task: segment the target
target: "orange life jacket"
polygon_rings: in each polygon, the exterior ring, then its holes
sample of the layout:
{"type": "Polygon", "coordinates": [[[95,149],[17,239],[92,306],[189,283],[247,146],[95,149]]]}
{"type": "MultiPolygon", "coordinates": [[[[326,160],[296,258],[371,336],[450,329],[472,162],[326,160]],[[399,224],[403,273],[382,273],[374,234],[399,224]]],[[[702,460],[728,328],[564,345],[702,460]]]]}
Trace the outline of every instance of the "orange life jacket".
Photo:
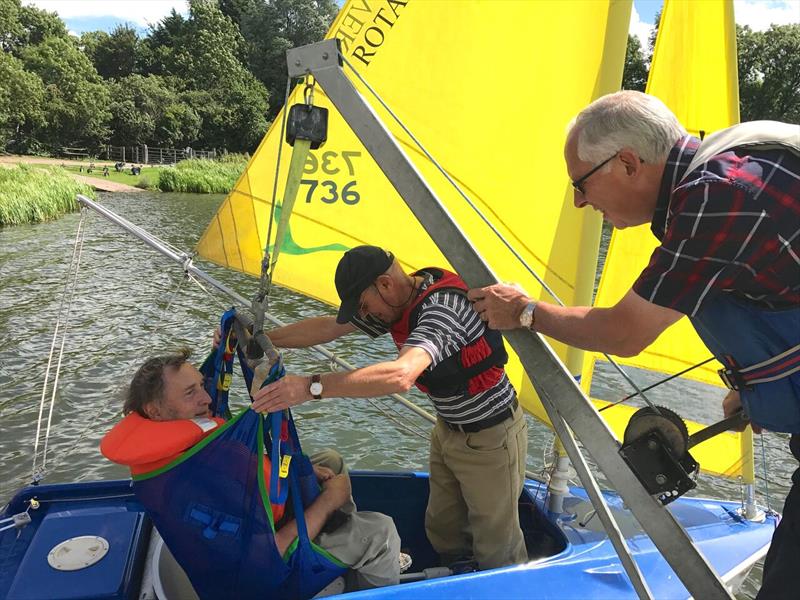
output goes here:
{"type": "MultiPolygon", "coordinates": [[[[164,466],[176,459],[184,452],[199,442],[225,422],[222,418],[215,417],[209,418],[182,419],[166,421],[154,421],[133,412],[127,415],[110,430],[101,441],[100,448],[102,454],[111,461],[129,467],[132,475],[138,475],[151,472],[164,466]]],[[[285,505],[272,504],[273,522],[278,523],[283,517],[285,505]]],[[[270,460],[263,460],[264,480],[269,484],[271,471],[270,460]]]]}

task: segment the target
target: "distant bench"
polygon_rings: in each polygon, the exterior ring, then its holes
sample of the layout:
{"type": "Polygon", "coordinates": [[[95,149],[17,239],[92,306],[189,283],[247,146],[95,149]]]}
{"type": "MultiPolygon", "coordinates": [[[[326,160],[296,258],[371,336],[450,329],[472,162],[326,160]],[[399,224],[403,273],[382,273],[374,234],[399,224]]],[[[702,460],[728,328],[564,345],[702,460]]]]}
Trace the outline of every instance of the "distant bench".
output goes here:
{"type": "Polygon", "coordinates": [[[65,157],[70,158],[89,158],[88,148],[76,148],[62,147],[62,153],[65,157]]]}

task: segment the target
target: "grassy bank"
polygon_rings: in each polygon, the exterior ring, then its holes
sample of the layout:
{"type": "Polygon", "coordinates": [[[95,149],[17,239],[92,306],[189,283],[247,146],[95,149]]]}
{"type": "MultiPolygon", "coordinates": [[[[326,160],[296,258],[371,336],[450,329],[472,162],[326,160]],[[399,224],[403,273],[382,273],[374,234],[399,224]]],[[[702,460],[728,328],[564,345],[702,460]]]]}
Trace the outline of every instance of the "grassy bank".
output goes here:
{"type": "Polygon", "coordinates": [[[196,159],[185,160],[172,167],[158,169],[158,182],[154,186],[163,191],[198,193],[229,193],[246,166],[248,157],[241,155],[228,155],[218,160],[196,159]]]}
{"type": "Polygon", "coordinates": [[[152,182],[158,180],[157,167],[142,166],[142,171],[140,175],[131,175],[129,165],[121,172],[116,171],[113,166],[109,166],[109,175],[104,177],[102,167],[93,169],[90,173],[85,165],[62,165],[62,168],[74,174],[103,179],[144,189],[153,188],[152,182]]]}
{"type": "Polygon", "coordinates": [[[89,186],[77,182],[60,168],[23,165],[13,168],[0,168],[0,226],[39,222],[53,219],[78,209],[75,200],[76,194],[80,193],[95,198],[94,190],[89,186]]]}

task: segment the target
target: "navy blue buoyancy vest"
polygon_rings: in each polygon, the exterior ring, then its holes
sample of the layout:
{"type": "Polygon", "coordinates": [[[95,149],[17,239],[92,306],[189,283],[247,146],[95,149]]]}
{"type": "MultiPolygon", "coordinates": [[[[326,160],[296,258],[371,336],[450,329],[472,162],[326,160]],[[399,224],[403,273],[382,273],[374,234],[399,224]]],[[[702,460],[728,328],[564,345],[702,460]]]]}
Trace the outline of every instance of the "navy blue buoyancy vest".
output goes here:
{"type": "MultiPolygon", "coordinates": [[[[768,310],[735,297],[730,293],[723,292],[704,303],[698,314],[690,318],[700,337],[716,357],[727,367],[734,370],[751,367],[785,353],[800,344],[800,307],[781,310],[768,310]]],[[[745,411],[754,423],[772,431],[800,434],[800,369],[785,377],[749,386],[741,386],[739,391],[745,411]]],[[[684,177],[715,155],[735,147],[751,146],[757,149],[780,148],[798,154],[799,130],[797,126],[773,122],[751,122],[729,128],[706,138],[699,148],[684,177]]],[[[796,362],[796,356],[783,360],[783,371],[788,373],[796,362]]]]}
{"type": "MultiPolygon", "coordinates": [[[[742,368],[754,365],[779,355],[800,343],[800,308],[772,311],[753,306],[727,293],[720,293],[714,298],[706,302],[698,314],[690,319],[705,344],[726,367],[742,368]]],[[[800,433],[800,370],[786,377],[741,388],[740,393],[743,405],[752,422],[772,431],[792,433],[800,433]]]]}

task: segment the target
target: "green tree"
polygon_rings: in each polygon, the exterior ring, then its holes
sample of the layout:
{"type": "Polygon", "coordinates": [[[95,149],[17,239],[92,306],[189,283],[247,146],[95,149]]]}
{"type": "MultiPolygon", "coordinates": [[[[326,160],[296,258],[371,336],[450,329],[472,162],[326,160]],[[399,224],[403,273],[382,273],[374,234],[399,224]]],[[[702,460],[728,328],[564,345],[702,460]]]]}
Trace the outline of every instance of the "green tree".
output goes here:
{"type": "Polygon", "coordinates": [[[141,42],[135,29],[127,25],[119,25],[109,34],[99,31],[82,34],[80,44],[84,52],[94,65],[99,75],[105,79],[119,79],[131,75],[135,70],[141,42]]]}
{"type": "Polygon", "coordinates": [[[146,42],[150,55],[149,67],[152,73],[171,77],[180,82],[180,88],[187,103],[202,119],[199,141],[201,145],[226,148],[233,151],[252,150],[264,135],[268,125],[266,114],[269,106],[267,89],[246,69],[245,42],[236,24],[222,12],[216,0],[190,0],[188,19],[174,12],[154,27],[146,42]]]}
{"type": "Polygon", "coordinates": [[[242,33],[248,44],[249,69],[266,87],[269,92],[271,101],[271,110],[268,116],[273,119],[282,106],[285,95],[287,72],[285,53],[287,49],[308,44],[322,40],[338,12],[339,8],[335,0],[266,0],[251,6],[241,24],[242,33]]]}
{"type": "Polygon", "coordinates": [[[156,75],[143,76],[138,74],[108,82],[111,97],[110,110],[113,116],[112,125],[111,143],[117,145],[143,144],[172,147],[195,143],[200,130],[201,118],[174,90],[174,83],[156,75]]]}
{"type": "Polygon", "coordinates": [[[772,25],[769,30],[762,32],[754,32],[748,27],[737,27],[738,70],[741,120],[745,121],[765,119],[796,123],[800,122],[800,23],[780,26],[772,25]]]}
{"type": "Polygon", "coordinates": [[[65,24],[55,12],[50,12],[36,8],[32,6],[21,6],[19,13],[19,20],[22,30],[22,36],[19,42],[19,46],[26,46],[42,43],[46,38],[53,37],[68,39],[69,37],[65,24]]]}
{"type": "Polygon", "coordinates": [[[651,59],[653,55],[660,24],[660,20],[662,15],[662,9],[659,9],[656,13],[654,17],[654,25],[649,35],[648,40],[648,55],[651,59]]]}
{"type": "Polygon", "coordinates": [[[47,127],[38,129],[36,135],[48,149],[54,150],[61,146],[84,146],[96,149],[107,140],[109,132],[108,125],[111,116],[108,110],[109,94],[89,60],[70,39],[57,37],[46,37],[42,43],[25,47],[21,51],[21,57],[26,69],[40,77],[45,85],[45,99],[47,127]]]}
{"type": "Polygon", "coordinates": [[[648,73],[648,68],[641,47],[641,43],[637,37],[629,34],[627,44],[625,62],[622,83],[622,88],[628,90],[633,90],[644,91],[647,83],[648,73]]]}
{"type": "Polygon", "coordinates": [[[0,88],[0,147],[15,152],[25,153],[37,150],[37,144],[33,134],[35,130],[43,128],[46,124],[44,108],[45,95],[44,84],[38,76],[25,70],[22,61],[5,52],[0,50],[0,81],[5,82],[0,88]]]}
{"type": "Polygon", "coordinates": [[[218,4],[221,12],[230,19],[241,29],[242,23],[246,19],[248,14],[263,0],[218,0],[218,4]]]}
{"type": "Polygon", "coordinates": [[[66,27],[57,14],[41,10],[31,6],[21,6],[20,0],[0,0],[0,49],[18,55],[22,48],[34,44],[40,43],[47,37],[55,37],[68,38],[66,27]]]}
{"type": "Polygon", "coordinates": [[[21,38],[23,34],[22,26],[19,20],[19,13],[21,9],[20,0],[0,0],[0,51],[4,51],[8,52],[12,51],[17,43],[21,38]]]}

